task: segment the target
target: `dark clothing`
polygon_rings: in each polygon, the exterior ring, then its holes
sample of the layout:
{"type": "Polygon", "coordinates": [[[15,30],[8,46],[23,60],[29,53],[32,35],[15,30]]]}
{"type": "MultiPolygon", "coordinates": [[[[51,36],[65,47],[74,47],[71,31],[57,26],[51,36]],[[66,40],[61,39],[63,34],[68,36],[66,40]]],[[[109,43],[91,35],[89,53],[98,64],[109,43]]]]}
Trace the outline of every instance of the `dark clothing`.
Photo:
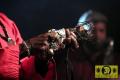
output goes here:
{"type": "MultiPolygon", "coordinates": [[[[70,79],[69,80],[109,80],[107,79],[96,79],[95,76],[95,65],[104,65],[104,60],[106,60],[110,58],[111,57],[107,57],[107,59],[105,59],[105,53],[107,49],[107,46],[106,45],[101,47],[102,48],[98,48],[95,46],[91,46],[91,44],[87,45],[88,46],[84,45],[82,46],[81,44],[80,48],[76,49],[72,47],[70,48],[68,49],[70,50],[65,49],[65,50],[60,52],[60,55],[59,52],[56,56],[57,69],[58,75],[59,76],[58,80],[68,80],[67,78],[67,75],[70,75],[68,76],[72,78],[70,79]],[[69,71],[70,72],[66,73],[66,53],[68,53],[69,57],[68,65],[69,67],[69,71]]],[[[108,65],[113,64],[113,59],[112,57],[112,62],[108,63],[108,65]]],[[[112,55],[110,54],[110,56],[114,56],[112,55]]]]}

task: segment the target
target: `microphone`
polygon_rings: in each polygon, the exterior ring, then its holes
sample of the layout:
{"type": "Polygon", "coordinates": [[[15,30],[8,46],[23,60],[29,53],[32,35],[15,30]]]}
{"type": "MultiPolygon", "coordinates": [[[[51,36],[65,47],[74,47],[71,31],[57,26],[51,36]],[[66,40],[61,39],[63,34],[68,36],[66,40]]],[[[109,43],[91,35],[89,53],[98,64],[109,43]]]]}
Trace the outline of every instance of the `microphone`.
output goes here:
{"type": "MultiPolygon", "coordinates": [[[[78,41],[85,40],[91,40],[92,39],[94,35],[93,36],[94,25],[93,27],[92,23],[86,22],[83,23],[78,25],[74,28],[68,28],[69,30],[70,31],[74,33],[75,33],[76,37],[77,35],[77,39],[78,41]]],[[[58,50],[59,46],[57,42],[60,42],[62,45],[63,41],[67,38],[66,36],[66,32],[65,28],[63,28],[58,30],[56,29],[52,29],[47,31],[50,33],[48,40],[48,42],[50,47],[50,51],[53,55],[54,53],[53,52],[57,50],[58,50]],[[54,36],[57,40],[52,39],[51,35],[52,33],[56,34],[54,36]]],[[[65,45],[64,46],[65,48],[65,45]]]]}

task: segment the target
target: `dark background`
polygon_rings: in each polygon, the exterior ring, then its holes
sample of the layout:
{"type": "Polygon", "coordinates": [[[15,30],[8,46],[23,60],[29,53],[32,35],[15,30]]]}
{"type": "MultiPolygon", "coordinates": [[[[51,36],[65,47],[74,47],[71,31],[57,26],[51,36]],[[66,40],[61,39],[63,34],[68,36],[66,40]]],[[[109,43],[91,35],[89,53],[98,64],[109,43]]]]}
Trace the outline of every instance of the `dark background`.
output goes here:
{"type": "Polygon", "coordinates": [[[120,38],[119,40],[120,34],[119,28],[120,22],[120,11],[119,7],[120,3],[119,0],[0,0],[0,11],[5,13],[6,14],[13,20],[14,20],[19,28],[20,32],[25,40],[29,39],[29,38],[39,34],[45,32],[49,29],[54,28],[58,29],[64,27],[72,27],[76,25],[79,17],[80,17],[81,14],[87,10],[92,9],[100,12],[107,16],[109,20],[109,25],[108,29],[109,35],[115,39],[115,45],[116,43],[115,49],[118,50],[120,49],[120,38]]]}

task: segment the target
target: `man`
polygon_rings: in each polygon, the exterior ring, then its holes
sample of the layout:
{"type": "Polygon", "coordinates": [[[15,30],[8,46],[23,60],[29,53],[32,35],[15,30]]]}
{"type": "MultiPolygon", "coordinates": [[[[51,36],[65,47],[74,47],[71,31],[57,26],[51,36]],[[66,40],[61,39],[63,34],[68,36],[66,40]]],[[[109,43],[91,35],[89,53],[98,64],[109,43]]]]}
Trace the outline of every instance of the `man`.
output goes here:
{"type": "MultiPolygon", "coordinates": [[[[20,66],[21,64],[20,71],[20,76],[21,78],[19,79],[24,80],[57,80],[56,64],[56,63],[53,56],[54,53],[52,53],[53,51],[51,52],[49,40],[55,40],[58,45],[55,51],[63,50],[61,49],[63,48],[62,44],[58,44],[60,43],[58,39],[54,36],[56,36],[56,33],[52,32],[48,33],[44,33],[32,38],[27,41],[27,43],[30,47],[31,45],[31,55],[28,57],[23,58],[20,62],[21,63],[20,66]]],[[[76,39],[72,39],[69,37],[71,40],[72,41],[73,41],[74,43],[75,45],[77,41],[74,41],[76,39]]],[[[65,32],[69,33],[68,32],[67,29],[65,32]]]]}
{"type": "Polygon", "coordinates": [[[69,71],[69,72],[66,71],[66,67],[65,58],[63,61],[63,56],[65,55],[59,54],[62,56],[58,56],[59,58],[58,62],[57,63],[58,66],[57,69],[59,77],[59,79],[57,80],[98,80],[96,79],[95,78],[95,74],[94,76],[95,70],[94,72],[95,65],[111,64],[113,64],[113,53],[112,55],[113,45],[114,44],[113,40],[108,38],[107,35],[107,18],[103,15],[97,12],[89,11],[81,16],[80,19],[78,23],[78,26],[83,24],[84,23],[89,23],[85,25],[83,25],[87,30],[89,27],[91,23],[93,27],[94,27],[92,31],[93,38],[90,40],[78,40],[79,44],[79,48],[69,47],[68,51],[66,52],[64,51],[62,52],[63,54],[68,52],[69,56],[69,60],[67,64],[69,67],[69,69],[67,68],[69,71]]]}
{"type": "MultiPolygon", "coordinates": [[[[109,43],[113,40],[109,39],[107,39],[106,30],[107,26],[106,24],[107,20],[105,16],[99,13],[89,11],[89,12],[81,17],[79,22],[77,26],[78,26],[78,30],[79,28],[81,33],[83,28],[87,30],[88,30],[87,34],[91,34],[93,35],[89,35],[90,40],[86,40],[86,37],[85,40],[75,32],[70,30],[71,29],[65,29],[66,37],[63,42],[66,46],[64,49],[59,48],[59,50],[55,51],[54,57],[56,62],[56,66],[52,57],[52,65],[53,65],[50,69],[49,66],[49,62],[47,65],[47,61],[50,59],[43,54],[48,53],[50,46],[48,42],[49,42],[49,36],[47,32],[47,34],[43,34],[36,37],[30,39],[30,43],[32,46],[36,46],[37,50],[35,49],[36,52],[32,52],[34,55],[32,59],[32,56],[28,58],[23,58],[25,59],[21,60],[21,75],[23,79],[30,80],[30,79],[35,80],[47,80],[47,79],[46,78],[49,74],[50,76],[49,80],[53,80],[56,79],[56,69],[57,71],[57,79],[60,80],[95,80],[94,71],[95,64],[107,64],[111,63],[112,64],[112,57],[110,57],[111,59],[108,59],[111,61],[107,61],[106,58],[101,59],[101,57],[107,56],[111,56],[111,53],[110,54],[109,51],[111,52],[112,51],[112,48],[108,48],[111,50],[106,49],[109,47],[109,43]],[[88,31],[91,30],[89,27],[92,26],[93,28],[92,32],[88,31]],[[33,43],[37,45],[35,45],[31,44],[33,43]],[[79,37],[81,38],[79,41],[79,37]],[[38,74],[39,76],[39,77],[37,76],[38,74]],[[53,76],[55,77],[53,78],[52,76],[53,76]],[[82,24],[85,23],[84,25],[82,24]],[[30,76],[33,75],[35,76],[30,76]],[[85,17],[86,15],[86,19],[85,17]],[[42,58],[41,56],[42,54],[42,58]],[[36,54],[37,53],[39,54],[36,54]],[[50,70],[50,73],[49,72],[50,70]]],[[[113,43],[111,43],[110,46],[113,46],[113,43]]],[[[79,34],[82,35],[82,33],[79,34]]],[[[85,35],[82,36],[85,37],[85,35]]],[[[58,39],[57,41],[59,41],[58,39]]],[[[59,43],[58,45],[60,45],[59,43]]],[[[55,47],[56,49],[56,46],[55,47]]]]}
{"type": "MultiPolygon", "coordinates": [[[[19,80],[19,73],[20,75],[19,70],[20,67],[19,62],[19,56],[20,52],[27,51],[29,54],[29,50],[28,47],[24,41],[22,39],[18,29],[17,28],[16,24],[5,15],[6,14],[0,13],[0,80],[19,80]]],[[[32,52],[38,53],[37,51],[42,49],[38,49],[38,48],[42,48],[44,49],[44,47],[40,47],[40,43],[44,44],[43,45],[45,44],[41,41],[37,41],[38,39],[36,40],[37,39],[33,39],[33,41],[31,43],[33,48],[37,48],[37,49],[34,49],[36,50],[32,52]]],[[[53,71],[51,71],[54,66],[52,63],[53,60],[51,60],[53,59],[49,60],[49,72],[47,73],[51,74],[47,76],[46,75],[45,80],[49,80],[49,79],[51,76],[53,71]]],[[[35,59],[39,59],[43,60],[40,58],[35,58],[35,59]]],[[[34,58],[35,57],[31,57],[33,60],[34,58]]],[[[44,60],[42,61],[46,62],[46,60],[44,60]]],[[[39,39],[39,40],[42,38],[42,37],[39,39]]],[[[46,40],[45,37],[44,40],[46,40]]],[[[30,61],[32,62],[31,59],[30,61]]],[[[43,51],[39,51],[41,52],[43,51]]],[[[37,57],[39,57],[38,55],[37,57]]],[[[36,60],[38,61],[40,60],[36,60]]],[[[43,50],[44,51],[46,50],[43,50]]]]}
{"type": "Polygon", "coordinates": [[[30,57],[26,57],[21,60],[20,63],[21,63],[20,66],[20,79],[23,80],[53,80],[53,79],[55,75],[54,72],[55,74],[55,64],[52,59],[50,61],[49,57],[47,57],[44,53],[48,51],[48,44],[47,42],[48,38],[48,34],[44,33],[46,34],[37,35],[39,36],[32,38],[27,42],[30,47],[31,45],[31,53],[30,57]],[[48,61],[49,59],[49,63],[48,61]]]}
{"type": "Polygon", "coordinates": [[[17,28],[16,24],[5,15],[6,14],[0,13],[0,80],[19,80],[19,51],[20,53],[19,47],[20,45],[23,41],[20,34],[18,29],[17,28]]]}

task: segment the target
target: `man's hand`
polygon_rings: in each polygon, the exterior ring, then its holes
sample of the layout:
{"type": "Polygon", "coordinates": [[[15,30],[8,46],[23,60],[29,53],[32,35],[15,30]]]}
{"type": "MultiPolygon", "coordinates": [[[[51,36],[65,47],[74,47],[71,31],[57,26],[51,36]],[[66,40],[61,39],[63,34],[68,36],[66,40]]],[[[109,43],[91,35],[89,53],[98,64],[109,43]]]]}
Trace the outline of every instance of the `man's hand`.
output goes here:
{"type": "Polygon", "coordinates": [[[63,42],[64,43],[59,42],[59,40],[56,36],[57,33],[55,32],[50,32],[41,34],[28,40],[27,43],[29,46],[30,48],[30,46],[35,49],[43,51],[47,51],[48,52],[50,48],[50,44],[49,39],[53,39],[51,40],[55,41],[56,45],[57,45],[56,50],[58,50],[64,47],[63,46],[63,45],[67,45],[71,44],[73,47],[78,48],[79,48],[79,45],[77,41],[77,38],[74,32],[70,31],[69,29],[65,29],[66,37],[63,42]]]}
{"type": "Polygon", "coordinates": [[[77,41],[77,37],[74,32],[73,32],[68,29],[66,29],[66,39],[64,40],[65,44],[69,44],[68,45],[70,44],[74,46],[72,47],[79,48],[79,45],[77,41]]]}
{"type": "Polygon", "coordinates": [[[48,50],[49,48],[48,38],[49,34],[48,33],[45,33],[41,34],[28,40],[27,43],[29,46],[29,47],[40,50],[48,50]]]}

